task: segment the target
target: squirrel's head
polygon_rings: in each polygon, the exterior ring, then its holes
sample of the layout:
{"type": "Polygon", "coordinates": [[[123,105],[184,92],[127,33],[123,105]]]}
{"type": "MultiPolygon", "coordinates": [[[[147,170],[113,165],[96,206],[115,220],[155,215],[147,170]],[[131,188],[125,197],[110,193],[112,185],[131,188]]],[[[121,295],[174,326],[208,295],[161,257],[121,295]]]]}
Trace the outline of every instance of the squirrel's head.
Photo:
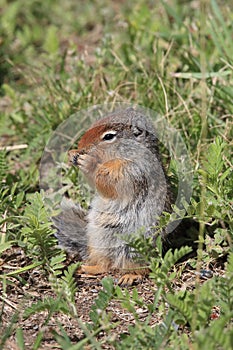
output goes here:
{"type": "Polygon", "coordinates": [[[78,149],[69,151],[69,160],[76,166],[79,155],[87,154],[93,150],[97,151],[100,150],[102,154],[107,153],[111,153],[111,156],[122,156],[128,150],[136,152],[143,147],[149,148],[154,153],[158,154],[156,132],[151,121],[140,113],[131,108],[111,114],[95,122],[85,133],[78,142],[78,149]]]}

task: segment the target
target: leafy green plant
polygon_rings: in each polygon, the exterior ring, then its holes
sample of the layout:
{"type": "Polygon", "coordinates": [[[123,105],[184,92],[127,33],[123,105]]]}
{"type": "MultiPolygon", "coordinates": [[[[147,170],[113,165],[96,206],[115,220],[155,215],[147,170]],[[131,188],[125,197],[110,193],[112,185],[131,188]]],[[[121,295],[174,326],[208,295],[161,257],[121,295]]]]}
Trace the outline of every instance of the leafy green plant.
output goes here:
{"type": "Polygon", "coordinates": [[[66,271],[65,269],[63,275],[61,269],[64,269],[64,265],[61,263],[64,261],[65,257],[61,255],[59,257],[58,255],[51,259],[51,269],[52,271],[49,277],[49,280],[53,289],[57,296],[57,298],[51,297],[47,297],[35,303],[30,307],[25,310],[24,315],[25,319],[36,313],[44,310],[48,310],[48,316],[45,323],[47,323],[50,318],[54,312],[61,312],[76,315],[76,310],[74,302],[74,298],[77,288],[74,276],[75,271],[77,270],[78,264],[71,264],[66,271]]]}
{"type": "Polygon", "coordinates": [[[25,209],[24,215],[22,219],[24,223],[24,227],[22,227],[22,239],[21,244],[26,250],[29,256],[39,262],[46,267],[50,266],[49,259],[59,254],[59,250],[55,248],[56,242],[55,231],[52,227],[52,223],[50,220],[48,212],[44,206],[42,197],[38,192],[30,196],[30,201],[27,205],[25,209]]]}
{"type": "Polygon", "coordinates": [[[97,329],[97,327],[105,325],[103,326],[108,327],[106,326],[110,324],[110,319],[108,315],[105,310],[108,305],[110,300],[114,297],[115,290],[112,279],[111,279],[106,278],[102,280],[103,290],[100,291],[98,295],[97,299],[95,299],[94,303],[90,312],[90,317],[93,323],[93,329],[97,329]]]}
{"type": "Polygon", "coordinates": [[[192,199],[192,205],[187,210],[190,215],[194,215],[206,224],[213,227],[212,232],[209,230],[209,234],[206,238],[207,253],[216,258],[227,253],[232,247],[233,230],[232,223],[232,177],[232,168],[225,165],[224,159],[230,159],[230,149],[227,143],[223,142],[221,138],[217,137],[207,148],[206,155],[204,159],[202,168],[198,171],[201,177],[201,181],[204,181],[206,188],[205,198],[201,198],[201,201],[198,202],[192,199]],[[201,205],[204,205],[204,217],[201,218],[201,205]]]}
{"type": "MultiPolygon", "coordinates": [[[[73,318],[77,318],[77,312],[75,304],[75,294],[77,291],[77,287],[74,275],[79,265],[78,263],[71,264],[66,271],[63,263],[65,259],[65,254],[61,254],[55,256],[51,258],[50,264],[50,268],[49,281],[52,289],[55,293],[56,297],[45,297],[32,304],[31,306],[25,309],[23,316],[24,320],[35,314],[43,311],[47,311],[47,315],[45,318],[43,325],[46,326],[49,322],[52,316],[56,313],[66,314],[72,316],[73,318]]],[[[43,340],[43,333],[39,332],[34,346],[36,349],[40,347],[43,340]]],[[[23,343],[23,337],[22,333],[16,335],[19,343],[23,343]]],[[[55,331],[54,333],[58,338],[58,335],[55,331]]]]}

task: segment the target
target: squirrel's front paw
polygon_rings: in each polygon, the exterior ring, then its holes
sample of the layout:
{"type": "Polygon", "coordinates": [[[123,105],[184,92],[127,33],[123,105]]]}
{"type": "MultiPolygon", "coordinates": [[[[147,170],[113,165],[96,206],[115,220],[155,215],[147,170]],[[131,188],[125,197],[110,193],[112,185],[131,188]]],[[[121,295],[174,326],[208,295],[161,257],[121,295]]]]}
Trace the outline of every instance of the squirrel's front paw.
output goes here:
{"type": "Polygon", "coordinates": [[[95,153],[89,154],[91,153],[79,153],[78,150],[70,150],[68,153],[70,162],[74,165],[79,167],[80,170],[86,175],[86,174],[93,175],[93,174],[96,170],[97,166],[100,161],[96,154],[95,153]]]}
{"type": "Polygon", "coordinates": [[[85,174],[92,174],[96,169],[96,159],[92,156],[88,154],[80,154],[78,158],[77,164],[80,170],[85,174]]]}

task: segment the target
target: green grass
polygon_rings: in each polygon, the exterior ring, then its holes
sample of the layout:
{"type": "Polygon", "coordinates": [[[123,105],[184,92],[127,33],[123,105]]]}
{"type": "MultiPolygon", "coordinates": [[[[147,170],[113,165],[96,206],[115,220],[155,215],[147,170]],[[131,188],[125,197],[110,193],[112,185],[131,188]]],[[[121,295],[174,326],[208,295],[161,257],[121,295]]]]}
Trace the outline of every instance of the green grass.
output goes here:
{"type": "MultiPolygon", "coordinates": [[[[232,336],[231,324],[233,305],[233,252],[232,248],[233,230],[233,179],[232,174],[233,102],[233,10],[231,1],[219,2],[215,0],[187,1],[159,1],[139,0],[135,2],[78,1],[1,0],[0,41],[0,204],[0,222],[1,234],[0,249],[3,272],[0,277],[2,287],[0,316],[1,334],[0,349],[10,339],[15,339],[20,349],[26,349],[27,334],[21,321],[43,310],[47,311],[43,326],[36,334],[33,349],[43,348],[49,321],[55,313],[66,314],[83,330],[84,338],[75,341],[70,338],[61,324],[59,331],[54,329],[51,333],[58,347],[65,349],[80,349],[89,344],[91,348],[97,349],[104,345],[119,349],[206,349],[230,349],[232,336]],[[202,265],[213,269],[221,264],[223,272],[203,284],[197,280],[194,290],[177,290],[172,287],[182,270],[172,267],[185,250],[162,257],[159,251],[151,258],[152,278],[155,282],[154,302],[150,304],[141,301],[135,289],[130,293],[115,286],[110,279],[103,280],[103,288],[90,311],[91,325],[81,322],[77,314],[74,297],[78,290],[73,274],[77,266],[72,263],[67,270],[65,253],[57,249],[54,234],[39,186],[39,164],[46,144],[54,130],[72,114],[97,104],[117,102],[137,103],[161,114],[175,128],[179,130],[188,149],[194,170],[193,191],[191,202],[187,209],[188,215],[201,223],[198,257],[189,262],[199,271],[202,265]],[[17,282],[19,289],[31,283],[26,274],[40,273],[55,297],[41,298],[29,310],[30,296],[25,292],[26,314],[12,312],[11,321],[4,323],[4,315],[11,300],[12,286],[17,282]],[[120,341],[114,339],[111,332],[114,327],[107,307],[111,301],[118,301],[135,317],[135,326],[128,326],[128,334],[122,334],[120,341]],[[18,246],[23,250],[24,258],[15,269],[9,270],[10,257],[18,246]],[[136,306],[147,308],[149,314],[147,322],[141,322],[137,315],[136,306]],[[158,310],[163,316],[162,321],[153,328],[149,327],[149,319],[158,310]],[[212,309],[216,306],[220,308],[220,318],[211,319],[212,309]],[[105,337],[101,338],[101,332],[105,332],[105,337]],[[12,151],[8,146],[16,146],[12,151]],[[18,149],[23,144],[26,148],[18,149]]],[[[85,204],[88,200],[77,182],[77,173],[63,166],[64,182],[67,186],[69,194],[85,204]]],[[[146,251],[145,242],[139,242],[142,251],[146,251]]]]}

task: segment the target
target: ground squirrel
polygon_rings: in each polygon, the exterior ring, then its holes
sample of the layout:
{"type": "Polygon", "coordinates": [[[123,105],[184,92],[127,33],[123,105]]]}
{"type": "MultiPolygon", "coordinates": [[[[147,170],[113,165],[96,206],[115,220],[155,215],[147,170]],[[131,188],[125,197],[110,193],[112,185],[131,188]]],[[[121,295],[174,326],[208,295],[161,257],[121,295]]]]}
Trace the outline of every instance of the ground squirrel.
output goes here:
{"type": "MultiPolygon", "coordinates": [[[[172,199],[169,183],[164,171],[159,152],[156,131],[152,121],[132,108],[128,108],[122,111],[111,114],[106,117],[95,122],[91,127],[81,138],[78,143],[78,149],[69,151],[69,160],[82,171],[89,183],[95,190],[95,195],[87,212],[79,206],[68,200],[63,207],[62,213],[54,219],[58,232],[58,238],[60,245],[70,251],[78,253],[85,263],[82,267],[82,271],[91,274],[105,273],[114,267],[129,271],[118,282],[132,284],[134,280],[148,273],[148,269],[142,269],[134,259],[135,253],[125,241],[124,236],[131,235],[143,230],[145,236],[152,236],[156,233],[154,228],[162,211],[170,211],[172,199]]],[[[167,233],[165,229],[162,234],[162,240],[166,240],[167,233]]]]}

